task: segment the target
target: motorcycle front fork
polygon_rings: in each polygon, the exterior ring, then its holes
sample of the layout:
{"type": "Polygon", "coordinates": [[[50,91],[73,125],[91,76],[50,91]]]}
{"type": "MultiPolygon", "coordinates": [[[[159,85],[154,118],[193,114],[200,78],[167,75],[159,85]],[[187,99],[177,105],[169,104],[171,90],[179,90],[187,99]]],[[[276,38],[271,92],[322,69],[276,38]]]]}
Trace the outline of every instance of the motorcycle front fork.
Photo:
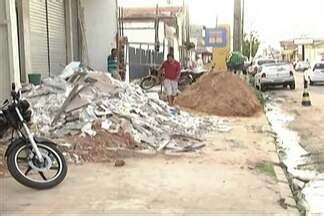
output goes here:
{"type": "Polygon", "coordinates": [[[43,157],[35,141],[34,136],[31,132],[28,127],[24,121],[24,120],[18,108],[16,106],[15,110],[16,109],[17,114],[19,118],[22,123],[24,129],[32,146],[33,150],[35,151],[36,155],[40,162],[43,162],[43,157]]]}

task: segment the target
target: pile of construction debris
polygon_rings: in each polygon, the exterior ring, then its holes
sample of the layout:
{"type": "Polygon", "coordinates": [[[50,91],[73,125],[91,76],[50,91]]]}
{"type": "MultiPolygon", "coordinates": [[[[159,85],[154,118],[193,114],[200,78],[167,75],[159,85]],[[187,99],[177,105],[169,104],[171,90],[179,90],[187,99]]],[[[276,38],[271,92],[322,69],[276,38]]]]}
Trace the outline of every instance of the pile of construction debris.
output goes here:
{"type": "Polygon", "coordinates": [[[166,149],[182,152],[195,150],[203,147],[201,137],[209,131],[216,131],[225,132],[231,129],[227,121],[215,116],[202,117],[193,115],[189,113],[171,108],[164,102],[148,95],[135,85],[130,85],[113,79],[109,74],[102,72],[76,72],[65,79],[57,77],[44,79],[41,85],[33,88],[23,95],[32,103],[34,131],[41,135],[53,138],[63,138],[69,142],[74,142],[68,148],[84,153],[82,157],[85,160],[96,161],[96,157],[92,157],[88,154],[99,155],[100,160],[104,160],[102,151],[109,148],[147,149],[155,151],[166,149]]]}

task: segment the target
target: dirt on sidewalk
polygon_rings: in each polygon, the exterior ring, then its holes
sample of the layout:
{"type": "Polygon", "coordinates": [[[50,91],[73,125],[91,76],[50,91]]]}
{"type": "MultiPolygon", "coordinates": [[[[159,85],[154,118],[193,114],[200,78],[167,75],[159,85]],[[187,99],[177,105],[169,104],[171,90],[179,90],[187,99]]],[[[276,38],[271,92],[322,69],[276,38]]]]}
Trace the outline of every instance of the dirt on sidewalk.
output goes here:
{"type": "Polygon", "coordinates": [[[0,212],[5,212],[7,216],[16,214],[25,215],[30,214],[63,215],[70,214],[79,215],[83,214],[94,215],[102,214],[117,215],[224,215],[298,215],[297,211],[291,208],[283,209],[278,202],[280,198],[279,189],[273,169],[274,165],[270,155],[275,152],[274,138],[271,132],[264,115],[251,118],[236,118],[230,119],[234,127],[231,132],[223,133],[216,132],[209,134],[205,142],[207,146],[199,153],[160,155],[153,158],[140,158],[126,159],[126,165],[120,168],[114,167],[113,163],[97,164],[86,164],[82,166],[71,166],[67,178],[63,184],[50,191],[36,191],[23,187],[11,178],[0,179],[0,184],[6,190],[1,192],[4,196],[4,205],[0,205],[0,212]]]}
{"type": "Polygon", "coordinates": [[[248,117],[253,116],[260,112],[261,108],[260,104],[254,93],[246,84],[246,83],[230,72],[210,72],[201,77],[198,81],[184,91],[176,100],[176,105],[196,111],[221,116],[237,116],[248,117]]]}

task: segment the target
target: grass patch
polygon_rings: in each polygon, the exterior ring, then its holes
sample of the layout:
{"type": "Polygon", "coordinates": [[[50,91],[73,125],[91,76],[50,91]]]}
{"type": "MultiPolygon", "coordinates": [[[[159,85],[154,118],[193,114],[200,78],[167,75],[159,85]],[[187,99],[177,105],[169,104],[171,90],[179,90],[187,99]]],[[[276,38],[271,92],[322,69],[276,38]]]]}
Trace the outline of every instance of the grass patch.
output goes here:
{"type": "Polygon", "coordinates": [[[257,90],[257,89],[254,88],[254,91],[257,98],[262,106],[264,106],[266,102],[265,98],[263,97],[263,93],[262,92],[257,90]]]}
{"type": "Polygon", "coordinates": [[[247,79],[248,79],[247,82],[247,83],[250,87],[256,96],[262,106],[264,106],[266,102],[265,98],[264,97],[262,92],[256,89],[254,84],[255,82],[255,77],[250,75],[249,75],[247,79]]]}
{"type": "Polygon", "coordinates": [[[269,162],[261,162],[256,165],[256,170],[259,172],[271,177],[275,178],[276,176],[274,169],[273,164],[269,162]]]}

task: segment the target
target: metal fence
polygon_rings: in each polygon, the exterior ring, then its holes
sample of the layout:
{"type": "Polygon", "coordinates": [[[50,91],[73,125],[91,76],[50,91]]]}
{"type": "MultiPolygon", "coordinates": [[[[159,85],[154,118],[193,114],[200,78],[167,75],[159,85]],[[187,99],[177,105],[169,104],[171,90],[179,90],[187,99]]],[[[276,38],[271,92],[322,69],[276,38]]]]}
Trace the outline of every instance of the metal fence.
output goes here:
{"type": "Polygon", "coordinates": [[[155,44],[149,43],[129,43],[128,46],[128,53],[129,57],[128,61],[129,65],[129,76],[130,80],[133,80],[142,78],[148,75],[149,73],[149,68],[152,67],[159,67],[159,65],[163,62],[164,56],[164,45],[160,45],[162,52],[156,52],[155,49],[155,44]]]}

